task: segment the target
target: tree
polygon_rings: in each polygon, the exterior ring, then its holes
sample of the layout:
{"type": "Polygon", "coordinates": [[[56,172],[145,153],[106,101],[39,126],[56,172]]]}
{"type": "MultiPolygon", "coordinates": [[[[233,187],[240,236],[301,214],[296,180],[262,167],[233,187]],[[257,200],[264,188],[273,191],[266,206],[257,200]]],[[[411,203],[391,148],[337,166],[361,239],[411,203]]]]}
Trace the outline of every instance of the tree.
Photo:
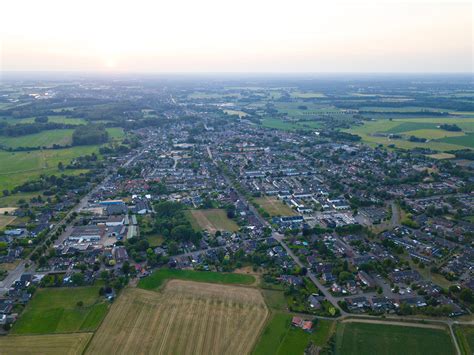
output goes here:
{"type": "Polygon", "coordinates": [[[78,301],[76,305],[78,306],[76,307],[83,307],[84,304],[83,301],[78,301]]]}
{"type": "Polygon", "coordinates": [[[71,277],[71,281],[74,285],[79,286],[83,285],[84,283],[84,274],[80,273],[74,273],[71,277]]]}
{"type": "Polygon", "coordinates": [[[474,301],[474,295],[472,291],[470,289],[464,288],[460,293],[459,297],[460,297],[461,300],[467,303],[473,303],[474,301]]]}

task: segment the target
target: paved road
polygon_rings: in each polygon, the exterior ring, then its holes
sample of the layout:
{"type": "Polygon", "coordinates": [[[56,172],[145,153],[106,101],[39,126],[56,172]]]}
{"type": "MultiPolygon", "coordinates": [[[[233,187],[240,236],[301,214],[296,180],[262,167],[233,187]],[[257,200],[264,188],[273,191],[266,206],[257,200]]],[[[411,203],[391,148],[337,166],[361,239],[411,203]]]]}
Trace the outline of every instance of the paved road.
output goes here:
{"type": "MultiPolygon", "coordinates": [[[[342,316],[349,314],[339,307],[338,303],[338,299],[331,294],[320,282],[316,276],[308,269],[307,276],[318,288],[323,294],[336,308],[340,310],[342,316]]],[[[291,258],[295,261],[295,263],[301,267],[305,267],[305,266],[287,245],[284,241],[284,236],[278,233],[273,233],[273,237],[277,240],[286,251],[291,258]]]]}

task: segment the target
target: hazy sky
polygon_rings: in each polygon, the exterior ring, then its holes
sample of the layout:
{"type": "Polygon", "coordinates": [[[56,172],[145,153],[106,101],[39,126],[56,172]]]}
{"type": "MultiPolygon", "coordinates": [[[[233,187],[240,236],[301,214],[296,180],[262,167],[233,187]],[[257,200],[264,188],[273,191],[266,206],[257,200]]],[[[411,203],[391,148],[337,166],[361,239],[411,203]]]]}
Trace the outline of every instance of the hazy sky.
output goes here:
{"type": "Polygon", "coordinates": [[[4,0],[0,6],[0,67],[2,71],[17,70],[49,70],[160,72],[471,72],[473,67],[473,7],[471,1],[400,1],[266,0],[126,0],[4,0]]]}

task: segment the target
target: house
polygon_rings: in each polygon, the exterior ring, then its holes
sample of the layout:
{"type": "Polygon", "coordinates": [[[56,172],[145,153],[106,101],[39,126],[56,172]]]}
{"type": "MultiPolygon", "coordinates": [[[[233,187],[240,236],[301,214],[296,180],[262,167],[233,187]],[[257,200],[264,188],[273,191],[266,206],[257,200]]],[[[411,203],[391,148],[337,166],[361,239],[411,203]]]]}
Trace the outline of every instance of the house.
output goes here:
{"type": "Polygon", "coordinates": [[[105,224],[109,227],[116,226],[120,226],[124,224],[125,220],[123,215],[112,215],[108,217],[105,224]]]}
{"type": "Polygon", "coordinates": [[[112,250],[112,255],[113,255],[115,260],[119,263],[127,261],[129,260],[128,254],[124,246],[115,246],[112,250]]]}
{"type": "Polygon", "coordinates": [[[316,309],[320,309],[321,307],[321,297],[315,294],[313,294],[308,297],[308,302],[311,308],[316,309]]]}
{"type": "Polygon", "coordinates": [[[358,272],[358,277],[363,284],[370,288],[372,288],[376,287],[376,283],[372,277],[362,270],[358,272]]]}

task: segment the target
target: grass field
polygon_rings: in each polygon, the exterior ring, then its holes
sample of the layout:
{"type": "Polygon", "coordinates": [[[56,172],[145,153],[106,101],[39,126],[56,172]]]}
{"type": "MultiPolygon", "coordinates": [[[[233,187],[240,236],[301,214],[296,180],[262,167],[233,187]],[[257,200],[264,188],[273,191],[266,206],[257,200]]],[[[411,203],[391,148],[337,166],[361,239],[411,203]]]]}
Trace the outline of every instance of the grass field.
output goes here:
{"type": "Polygon", "coordinates": [[[249,285],[255,283],[255,278],[251,275],[232,273],[222,273],[203,271],[168,269],[160,269],[155,271],[149,276],[140,280],[138,284],[138,287],[148,290],[155,290],[160,288],[167,279],[175,279],[221,284],[240,284],[249,285]]]}
{"type": "Polygon", "coordinates": [[[269,308],[274,310],[281,311],[286,311],[288,307],[287,306],[287,302],[283,291],[277,290],[263,289],[262,292],[263,295],[266,303],[269,308]]]}
{"type": "Polygon", "coordinates": [[[249,353],[256,341],[260,331],[265,322],[268,312],[262,297],[258,290],[240,287],[197,283],[187,281],[171,280],[162,292],[157,292],[127,288],[113,305],[109,313],[89,344],[86,353],[95,354],[122,354],[143,353],[166,354],[242,354],[249,353]]]}
{"type": "Polygon", "coordinates": [[[232,110],[228,109],[230,110],[224,110],[223,112],[229,115],[236,115],[240,118],[248,116],[248,114],[242,111],[238,110],[232,110]]]}
{"type": "Polygon", "coordinates": [[[256,197],[255,202],[263,208],[271,217],[276,216],[291,216],[297,214],[290,207],[282,202],[276,198],[267,196],[263,197],[257,198],[256,197]]]}
{"type": "Polygon", "coordinates": [[[9,335],[9,336],[0,337],[0,354],[19,355],[35,355],[39,354],[56,355],[78,355],[82,354],[85,347],[89,341],[93,333],[73,333],[71,334],[56,334],[42,335],[20,336],[9,335]]]}
{"type": "MultiPolygon", "coordinates": [[[[19,193],[7,196],[1,196],[0,199],[0,208],[14,207],[18,206],[20,200],[23,200],[28,201],[32,198],[41,194],[40,192],[36,192],[32,193],[28,192],[29,193],[19,193]]],[[[1,175],[0,177],[0,182],[1,180],[1,175]]]]}
{"type": "Polygon", "coordinates": [[[413,355],[417,354],[422,355],[428,354],[433,355],[447,355],[455,353],[453,345],[450,336],[446,331],[439,329],[433,329],[414,327],[378,324],[354,323],[339,323],[337,328],[336,347],[336,354],[352,355],[373,354],[389,354],[398,355],[400,354],[413,355]]]}
{"type": "Polygon", "coordinates": [[[67,170],[60,172],[57,166],[59,162],[67,164],[76,157],[98,152],[98,146],[80,146],[65,149],[45,150],[40,150],[25,152],[12,152],[0,151],[0,164],[1,168],[0,177],[0,186],[4,189],[11,189],[16,186],[20,185],[27,181],[37,178],[42,174],[50,175],[53,174],[76,174],[83,173],[85,170],[67,170]]]}
{"type": "Polygon", "coordinates": [[[303,355],[304,351],[310,342],[321,347],[325,345],[335,328],[335,322],[327,320],[319,320],[314,328],[313,333],[307,333],[300,329],[292,328],[291,323],[292,315],[285,313],[275,313],[266,326],[257,344],[253,350],[253,355],[258,355],[279,354],[283,355],[288,354],[303,355]]]}
{"type": "MultiPolygon", "coordinates": [[[[53,123],[61,123],[73,125],[85,124],[88,122],[87,121],[81,118],[73,118],[67,117],[63,115],[58,115],[56,116],[48,116],[48,122],[53,123]]],[[[0,122],[7,122],[10,124],[19,124],[32,123],[35,121],[35,117],[30,117],[26,118],[22,118],[20,119],[14,118],[0,118],[0,122]]]]}
{"type": "Polygon", "coordinates": [[[86,331],[92,331],[96,329],[104,317],[107,312],[108,305],[99,298],[99,286],[93,286],[91,287],[39,289],[28,304],[23,313],[12,329],[12,334],[41,334],[86,331]],[[76,305],[78,301],[83,301],[83,306],[76,305]]]}
{"type": "Polygon", "coordinates": [[[225,210],[221,209],[206,209],[202,210],[193,210],[185,211],[194,229],[198,231],[202,230],[206,230],[211,233],[215,233],[217,231],[227,231],[234,232],[239,230],[239,226],[232,220],[228,218],[225,210]]]}
{"type": "Polygon", "coordinates": [[[327,96],[322,93],[316,92],[307,92],[293,91],[295,92],[291,92],[290,96],[294,98],[324,98],[327,96]]]}
{"type": "Polygon", "coordinates": [[[474,326],[456,325],[454,328],[455,334],[458,341],[459,347],[460,345],[462,355],[469,355],[474,354],[474,326]]]}
{"type": "Polygon", "coordinates": [[[163,245],[164,239],[162,236],[157,235],[149,235],[145,237],[151,247],[155,247],[163,245]]]}

